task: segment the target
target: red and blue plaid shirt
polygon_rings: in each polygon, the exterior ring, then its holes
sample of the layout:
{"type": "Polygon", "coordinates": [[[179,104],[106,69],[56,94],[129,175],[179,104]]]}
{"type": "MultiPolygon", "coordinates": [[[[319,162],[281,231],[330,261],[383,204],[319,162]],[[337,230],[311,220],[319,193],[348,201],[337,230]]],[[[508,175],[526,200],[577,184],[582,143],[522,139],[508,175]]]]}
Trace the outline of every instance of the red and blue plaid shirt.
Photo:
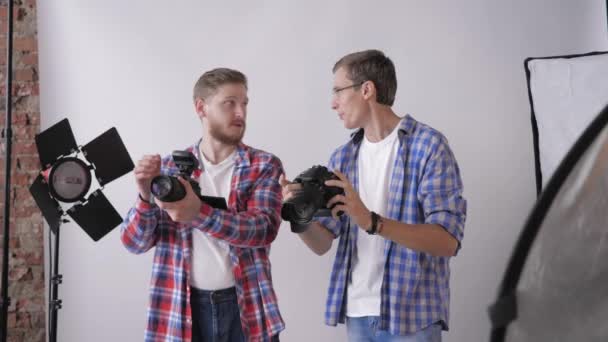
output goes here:
{"type": "MultiPolygon", "coordinates": [[[[151,291],[145,341],[191,341],[192,319],[190,301],[190,274],[192,251],[192,229],[198,229],[229,244],[232,269],[234,275],[243,331],[247,341],[267,341],[284,329],[284,323],[280,315],[272,281],[269,257],[270,243],[276,238],[281,221],[280,214],[282,199],[279,177],[283,172],[281,161],[271,154],[240,144],[237,148],[234,173],[232,179],[227,211],[213,208],[203,202],[198,217],[190,223],[182,224],[172,221],[168,215],[157,206],[138,199],[135,205],[129,212],[121,227],[121,240],[129,251],[138,254],[156,247],[152,270],[151,291]]],[[[161,173],[167,175],[178,175],[178,170],[169,155],[162,160],[161,173]]],[[[199,142],[188,149],[200,160],[198,150],[199,142]]],[[[198,179],[203,170],[197,168],[191,177],[198,179]]]]}

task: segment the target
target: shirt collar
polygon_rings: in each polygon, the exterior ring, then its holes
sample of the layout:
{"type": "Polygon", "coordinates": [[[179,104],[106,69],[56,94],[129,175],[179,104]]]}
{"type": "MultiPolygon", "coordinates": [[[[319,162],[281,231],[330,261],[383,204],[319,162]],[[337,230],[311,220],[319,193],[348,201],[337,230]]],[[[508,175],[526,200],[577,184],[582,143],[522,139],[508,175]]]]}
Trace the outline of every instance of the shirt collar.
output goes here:
{"type": "MultiPolygon", "coordinates": [[[[400,122],[399,126],[399,130],[398,134],[400,139],[405,135],[410,135],[413,131],[415,127],[416,121],[407,113],[400,122]]],[[[351,134],[351,141],[355,144],[359,144],[364,136],[364,128],[360,128],[351,134]]]]}
{"type": "MultiPolygon", "coordinates": [[[[235,161],[235,166],[238,168],[243,167],[247,167],[251,165],[251,160],[250,147],[241,142],[237,146],[236,150],[235,161]]],[[[202,141],[201,137],[194,145],[190,147],[193,153],[198,160],[199,164],[199,168],[202,168],[202,158],[200,150],[200,145],[202,141]]]]}

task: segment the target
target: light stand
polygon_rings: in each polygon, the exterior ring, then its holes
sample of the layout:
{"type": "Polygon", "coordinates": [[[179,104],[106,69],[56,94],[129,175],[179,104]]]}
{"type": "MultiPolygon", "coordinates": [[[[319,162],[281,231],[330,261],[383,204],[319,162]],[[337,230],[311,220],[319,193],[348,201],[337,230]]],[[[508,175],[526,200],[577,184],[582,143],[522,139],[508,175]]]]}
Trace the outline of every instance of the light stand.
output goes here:
{"type": "Polygon", "coordinates": [[[7,35],[7,57],[6,61],[7,65],[6,72],[6,100],[5,104],[6,112],[6,121],[4,134],[6,151],[5,160],[5,178],[4,201],[4,217],[3,248],[2,271],[2,283],[0,303],[0,341],[5,342],[7,338],[7,330],[8,308],[10,305],[10,299],[8,295],[9,252],[10,216],[10,184],[12,148],[12,55],[13,27],[13,0],[8,0],[7,13],[8,24],[7,35]]]}
{"type": "MultiPolygon", "coordinates": [[[[51,295],[49,301],[49,341],[56,341],[57,331],[58,310],[61,309],[62,301],[58,297],[58,285],[62,283],[62,275],[58,273],[59,269],[58,263],[59,257],[59,252],[60,230],[58,226],[57,228],[54,241],[54,256],[52,264],[52,275],[50,279],[51,289],[50,287],[51,295]]],[[[49,245],[50,247],[50,240],[49,245]]]]}
{"type": "Polygon", "coordinates": [[[57,342],[57,332],[58,311],[62,306],[62,301],[58,297],[58,286],[63,279],[58,266],[60,238],[60,225],[69,221],[63,218],[66,214],[87,233],[94,241],[98,241],[123,221],[120,216],[101,191],[104,185],[133,170],[134,165],[116,129],[113,127],[83,147],[77,147],[68,119],[65,119],[38,134],[35,138],[43,170],[30,187],[30,191],[55,237],[54,244],[54,255],[52,262],[52,274],[50,278],[49,321],[49,342],[57,342]],[[101,188],[94,191],[87,197],[91,185],[92,173],[94,174],[101,188]],[[77,203],[65,212],[57,201],[65,203],[77,203]],[[77,158],[78,154],[82,154],[87,162],[77,158]]]}

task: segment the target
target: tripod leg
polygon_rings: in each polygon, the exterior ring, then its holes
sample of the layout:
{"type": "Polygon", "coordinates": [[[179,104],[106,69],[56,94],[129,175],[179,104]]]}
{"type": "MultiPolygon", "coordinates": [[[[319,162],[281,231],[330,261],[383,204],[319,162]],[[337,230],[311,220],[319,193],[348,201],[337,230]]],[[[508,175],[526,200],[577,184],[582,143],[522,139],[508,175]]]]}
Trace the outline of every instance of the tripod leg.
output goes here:
{"type": "Polygon", "coordinates": [[[57,227],[54,244],[54,252],[53,269],[51,281],[52,293],[49,304],[50,323],[49,330],[49,342],[57,342],[57,330],[58,310],[61,309],[62,301],[58,297],[58,287],[62,282],[62,275],[58,274],[59,270],[58,262],[59,258],[59,249],[60,233],[60,229],[61,228],[57,227]]]}

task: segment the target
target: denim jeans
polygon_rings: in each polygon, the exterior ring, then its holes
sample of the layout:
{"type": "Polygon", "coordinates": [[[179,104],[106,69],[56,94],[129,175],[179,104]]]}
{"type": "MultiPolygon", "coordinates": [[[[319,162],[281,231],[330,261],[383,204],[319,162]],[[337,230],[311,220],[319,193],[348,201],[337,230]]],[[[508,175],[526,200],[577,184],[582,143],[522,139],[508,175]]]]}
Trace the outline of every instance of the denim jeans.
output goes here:
{"type": "Polygon", "coordinates": [[[348,317],[346,322],[348,339],[349,342],[434,342],[441,342],[442,326],[438,323],[433,324],[420,331],[407,335],[391,335],[388,331],[382,330],[378,330],[379,320],[379,316],[370,316],[366,317],[348,317]]]}
{"type": "Polygon", "coordinates": [[[209,291],[197,289],[192,287],[191,292],[192,320],[193,324],[192,329],[192,342],[244,342],[245,340],[242,330],[235,287],[216,291],[209,291]]]}
{"type": "MultiPolygon", "coordinates": [[[[245,338],[242,330],[239,310],[235,287],[214,291],[203,290],[191,287],[192,327],[192,342],[245,342],[245,338]]],[[[271,341],[275,342],[279,342],[278,335],[272,337],[271,341]]]]}

